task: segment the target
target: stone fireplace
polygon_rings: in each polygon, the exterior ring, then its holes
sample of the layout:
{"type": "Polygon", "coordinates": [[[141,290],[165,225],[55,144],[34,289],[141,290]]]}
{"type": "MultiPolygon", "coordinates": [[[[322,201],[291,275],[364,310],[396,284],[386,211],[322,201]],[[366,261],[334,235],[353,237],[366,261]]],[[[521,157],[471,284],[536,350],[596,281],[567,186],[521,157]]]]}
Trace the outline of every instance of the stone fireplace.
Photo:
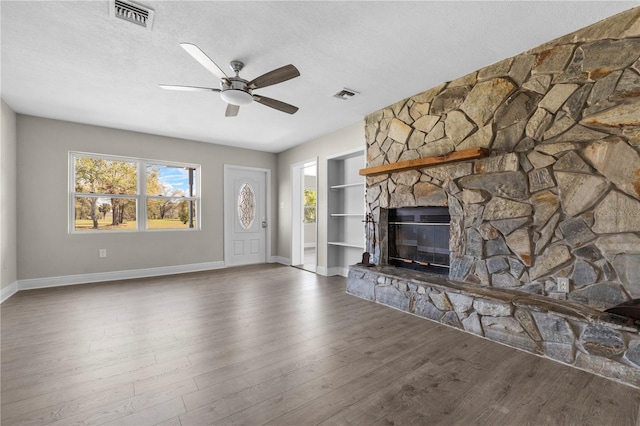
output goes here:
{"type": "Polygon", "coordinates": [[[446,154],[478,147],[490,150],[487,157],[367,177],[366,205],[374,220],[367,235],[380,235],[376,241],[368,241],[376,268],[351,268],[348,292],[370,299],[636,386],[640,386],[640,343],[637,327],[621,324],[601,313],[604,309],[640,296],[640,8],[636,8],[401,101],[366,117],[367,168],[446,154]],[[398,211],[416,207],[445,208],[450,216],[449,254],[450,268],[446,278],[392,267],[397,253],[389,253],[389,240],[396,237],[396,230],[385,226],[397,221],[398,211]],[[569,279],[568,289],[562,279],[569,279]]]}

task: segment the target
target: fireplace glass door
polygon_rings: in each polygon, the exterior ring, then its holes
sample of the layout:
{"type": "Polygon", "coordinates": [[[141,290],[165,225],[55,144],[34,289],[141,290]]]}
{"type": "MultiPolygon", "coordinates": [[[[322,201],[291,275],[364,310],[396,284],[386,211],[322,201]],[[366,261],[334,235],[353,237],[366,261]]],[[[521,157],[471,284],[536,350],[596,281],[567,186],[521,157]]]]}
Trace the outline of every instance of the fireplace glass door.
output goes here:
{"type": "Polygon", "coordinates": [[[449,273],[449,249],[450,217],[447,207],[416,207],[414,208],[403,208],[389,210],[388,223],[389,263],[397,266],[445,274],[449,273]]]}

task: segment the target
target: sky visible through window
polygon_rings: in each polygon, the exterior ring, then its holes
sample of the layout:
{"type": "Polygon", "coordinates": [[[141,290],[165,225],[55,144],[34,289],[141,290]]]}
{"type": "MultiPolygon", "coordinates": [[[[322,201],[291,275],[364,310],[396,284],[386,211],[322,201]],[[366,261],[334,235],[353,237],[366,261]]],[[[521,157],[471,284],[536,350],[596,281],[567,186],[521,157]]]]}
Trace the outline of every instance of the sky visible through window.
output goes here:
{"type": "Polygon", "coordinates": [[[160,177],[162,181],[166,184],[171,186],[175,190],[181,190],[185,193],[188,193],[188,173],[186,169],[180,168],[165,167],[165,168],[160,169],[160,177]]]}
{"type": "MultiPolygon", "coordinates": [[[[148,166],[158,170],[159,181],[164,185],[167,195],[174,194],[178,191],[180,191],[185,195],[189,195],[189,174],[188,169],[181,167],[175,167],[155,164],[148,166]]],[[[196,189],[194,185],[193,191],[195,196],[196,189]]]]}

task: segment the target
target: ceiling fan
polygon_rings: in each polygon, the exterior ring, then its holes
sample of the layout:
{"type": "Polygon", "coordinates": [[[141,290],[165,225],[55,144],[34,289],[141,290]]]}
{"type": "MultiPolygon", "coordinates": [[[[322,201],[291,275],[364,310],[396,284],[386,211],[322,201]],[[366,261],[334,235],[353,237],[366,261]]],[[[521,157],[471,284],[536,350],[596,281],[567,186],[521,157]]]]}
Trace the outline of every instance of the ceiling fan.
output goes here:
{"type": "Polygon", "coordinates": [[[239,73],[245,65],[241,62],[236,60],[230,62],[231,69],[235,72],[235,77],[229,77],[199,48],[195,45],[190,43],[179,43],[183,48],[197,61],[213,74],[220,79],[220,89],[204,87],[160,84],[161,88],[169,90],[194,91],[208,91],[219,92],[222,99],[228,103],[225,114],[226,118],[237,116],[240,106],[249,104],[254,101],[264,105],[289,114],[293,114],[298,111],[298,107],[270,98],[253,93],[253,90],[262,88],[280,83],[296,77],[300,76],[298,69],[290,64],[268,72],[250,81],[240,78],[239,73]]]}

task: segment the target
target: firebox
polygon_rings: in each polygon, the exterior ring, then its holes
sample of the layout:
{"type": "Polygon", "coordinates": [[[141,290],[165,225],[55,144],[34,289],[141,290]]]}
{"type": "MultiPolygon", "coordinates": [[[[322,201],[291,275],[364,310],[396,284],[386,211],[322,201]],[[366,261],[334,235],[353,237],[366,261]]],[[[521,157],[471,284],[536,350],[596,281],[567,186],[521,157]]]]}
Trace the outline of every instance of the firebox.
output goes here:
{"type": "Polygon", "coordinates": [[[448,275],[450,262],[449,238],[450,232],[450,215],[447,207],[406,207],[408,208],[389,209],[388,214],[388,263],[396,266],[448,275]]]}

